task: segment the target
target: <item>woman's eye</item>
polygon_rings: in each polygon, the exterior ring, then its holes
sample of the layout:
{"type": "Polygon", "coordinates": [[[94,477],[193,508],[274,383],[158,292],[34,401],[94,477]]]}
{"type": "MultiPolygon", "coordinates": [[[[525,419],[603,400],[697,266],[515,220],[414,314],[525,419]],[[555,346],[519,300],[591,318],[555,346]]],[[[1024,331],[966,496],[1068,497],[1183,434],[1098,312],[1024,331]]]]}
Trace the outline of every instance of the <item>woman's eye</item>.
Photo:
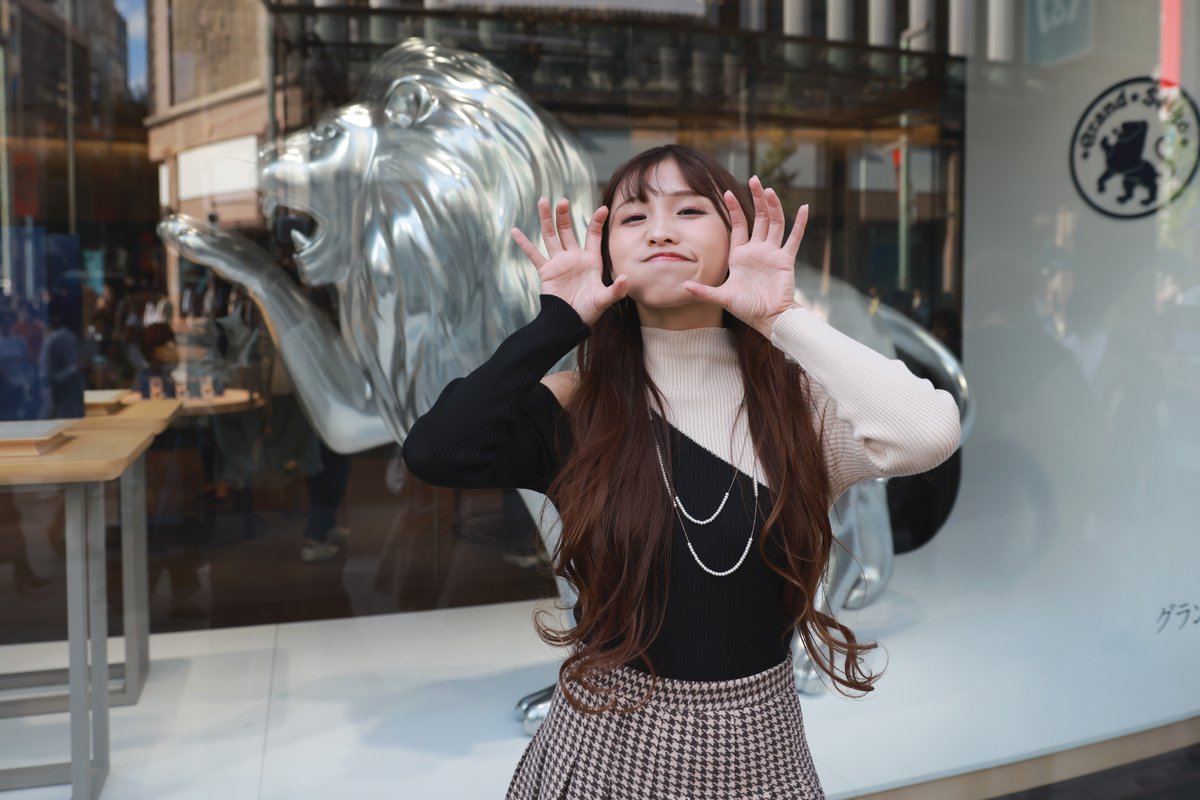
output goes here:
{"type": "Polygon", "coordinates": [[[706,212],[704,210],[697,208],[687,208],[678,212],[682,215],[702,215],[706,212]]]}
{"type": "Polygon", "coordinates": [[[645,218],[643,214],[634,214],[623,217],[621,220],[622,224],[641,221],[645,218]]]}

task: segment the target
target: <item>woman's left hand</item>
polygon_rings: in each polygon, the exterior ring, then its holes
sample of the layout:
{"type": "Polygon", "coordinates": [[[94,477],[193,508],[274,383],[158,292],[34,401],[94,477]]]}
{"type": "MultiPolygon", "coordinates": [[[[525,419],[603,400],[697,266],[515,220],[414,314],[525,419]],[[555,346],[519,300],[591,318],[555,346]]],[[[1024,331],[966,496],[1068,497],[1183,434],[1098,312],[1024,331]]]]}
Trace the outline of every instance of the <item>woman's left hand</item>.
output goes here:
{"type": "Polygon", "coordinates": [[[790,234],[784,242],[785,218],[781,202],[773,189],[764,189],[758,177],[751,177],[749,185],[755,208],[755,217],[752,234],[740,206],[732,192],[726,192],[724,198],[731,220],[729,259],[729,276],[722,285],[713,287],[693,281],[684,282],[684,288],[698,300],[719,305],[769,339],[772,325],[779,314],[795,306],[795,262],[808,218],[809,208],[807,204],[801,206],[790,234]]]}

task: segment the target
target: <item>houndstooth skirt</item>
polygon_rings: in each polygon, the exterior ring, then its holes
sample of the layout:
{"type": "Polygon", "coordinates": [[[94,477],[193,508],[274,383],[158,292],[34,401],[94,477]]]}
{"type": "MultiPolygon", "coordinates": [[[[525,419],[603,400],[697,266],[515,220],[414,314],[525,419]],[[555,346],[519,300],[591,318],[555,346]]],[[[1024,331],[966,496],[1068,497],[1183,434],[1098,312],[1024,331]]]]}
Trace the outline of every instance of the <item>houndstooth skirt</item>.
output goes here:
{"type": "MultiPolygon", "coordinates": [[[[824,797],[807,744],[790,660],[762,673],[730,681],[700,682],[659,678],[650,701],[638,710],[585,714],[572,708],[556,687],[548,715],[522,756],[508,791],[507,800],[735,800],[808,800],[824,797]]],[[[597,682],[615,688],[619,704],[628,708],[642,698],[650,685],[650,675],[622,666],[597,682]]],[[[598,704],[598,697],[573,686],[575,695],[598,704]]]]}

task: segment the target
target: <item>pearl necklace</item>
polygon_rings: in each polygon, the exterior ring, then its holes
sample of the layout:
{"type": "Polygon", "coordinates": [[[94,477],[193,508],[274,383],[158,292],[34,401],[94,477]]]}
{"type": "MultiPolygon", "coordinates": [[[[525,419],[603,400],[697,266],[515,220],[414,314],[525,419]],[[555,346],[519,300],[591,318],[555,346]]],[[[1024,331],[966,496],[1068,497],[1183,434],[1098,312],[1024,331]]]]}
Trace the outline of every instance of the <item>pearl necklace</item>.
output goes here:
{"type": "MultiPolygon", "coordinates": [[[[759,491],[757,479],[752,476],[755,510],[751,525],[751,532],[741,556],[735,564],[727,570],[719,571],[710,568],[700,559],[690,539],[683,521],[683,516],[696,524],[705,525],[714,521],[724,508],[735,483],[738,471],[735,467],[732,481],[716,511],[706,520],[698,520],[687,512],[677,494],[673,492],[665,468],[665,464],[656,434],[654,434],[654,445],[665,489],[679,520],[689,550],[696,563],[707,573],[716,577],[725,577],[736,571],[745,560],[751,548],[754,537],[754,525],[757,520],[759,491]]],[[[748,425],[747,425],[747,442],[752,441],[748,425]]],[[[649,413],[653,424],[653,412],[649,413]]]]}

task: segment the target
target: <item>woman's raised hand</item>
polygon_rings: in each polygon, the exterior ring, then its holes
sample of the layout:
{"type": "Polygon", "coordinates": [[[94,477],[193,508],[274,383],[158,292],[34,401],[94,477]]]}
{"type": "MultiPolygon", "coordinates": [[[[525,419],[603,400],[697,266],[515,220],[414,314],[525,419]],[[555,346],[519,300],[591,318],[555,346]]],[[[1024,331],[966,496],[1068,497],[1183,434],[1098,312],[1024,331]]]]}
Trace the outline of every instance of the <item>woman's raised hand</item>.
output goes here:
{"type": "Polygon", "coordinates": [[[546,256],[516,227],[512,231],[513,238],[537,270],[541,281],[542,293],[556,296],[570,304],[588,326],[592,326],[608,306],[626,296],[627,284],[624,276],[618,277],[610,287],[602,282],[601,237],[608,209],[602,205],[594,212],[587,228],[584,246],[580,246],[573,228],[569,202],[562,198],[552,211],[548,199],[540,198],[538,207],[542,238],[546,251],[546,256]]]}
{"type": "Polygon", "coordinates": [[[807,204],[800,207],[790,234],[784,242],[785,220],[782,204],[773,189],[764,189],[758,177],[751,177],[749,184],[755,210],[753,232],[749,228],[741,207],[733,193],[727,191],[724,196],[731,222],[728,278],[722,285],[714,287],[692,281],[685,282],[684,286],[696,299],[719,305],[769,339],[772,325],[779,314],[795,305],[795,262],[808,218],[809,208],[807,204]]]}

